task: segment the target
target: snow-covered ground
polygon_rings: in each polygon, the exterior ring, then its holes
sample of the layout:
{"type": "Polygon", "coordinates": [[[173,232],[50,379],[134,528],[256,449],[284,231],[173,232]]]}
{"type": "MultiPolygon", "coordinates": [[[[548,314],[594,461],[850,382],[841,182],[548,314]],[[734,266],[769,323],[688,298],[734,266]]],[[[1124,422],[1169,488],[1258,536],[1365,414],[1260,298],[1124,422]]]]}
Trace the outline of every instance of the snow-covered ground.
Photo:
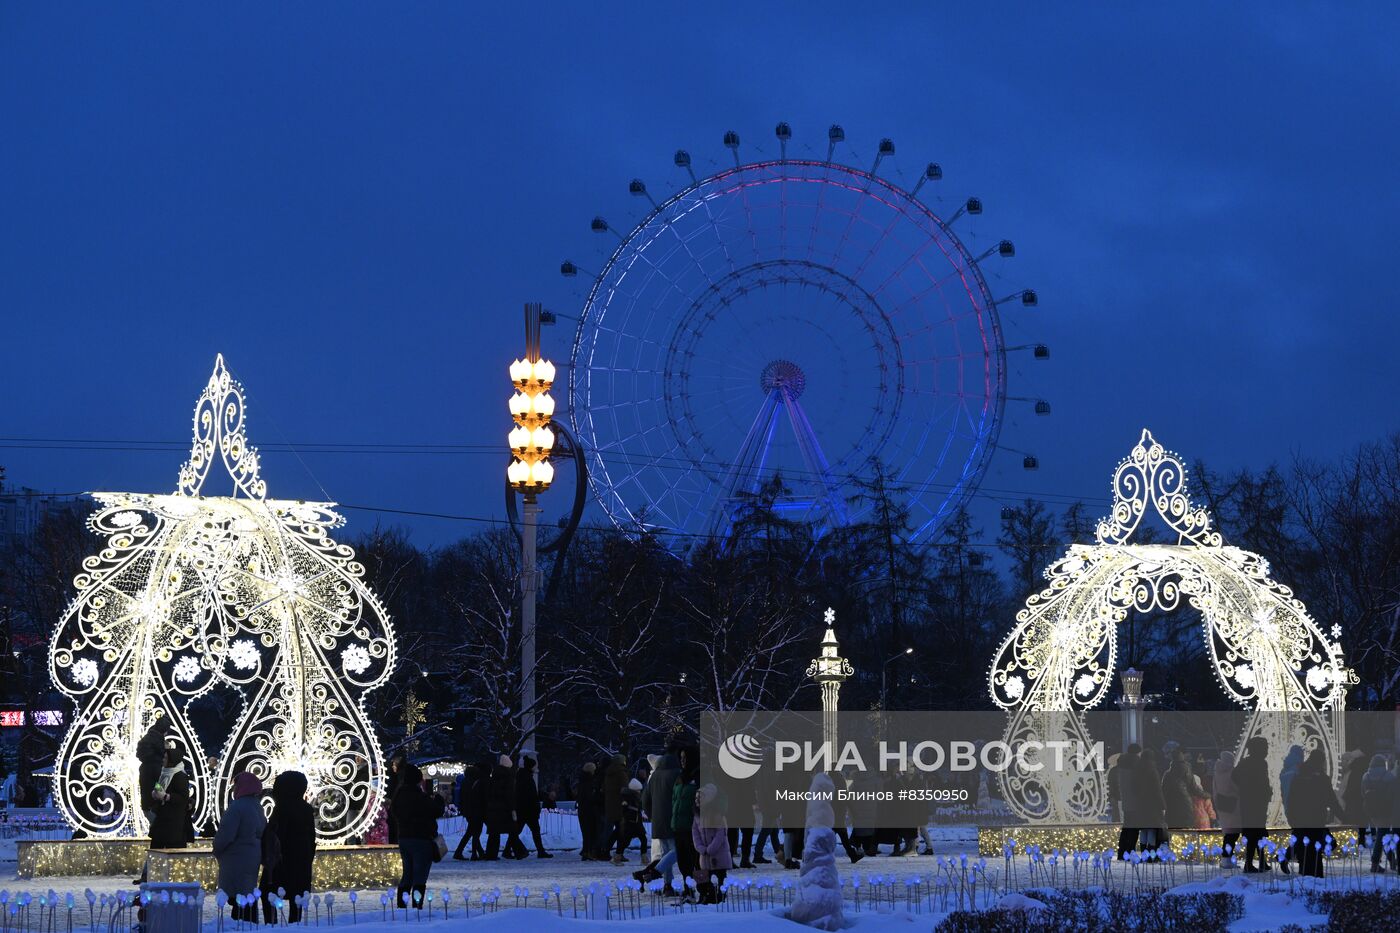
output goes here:
{"type": "MultiPolygon", "coordinates": [[[[794,928],[782,915],[782,906],[791,900],[799,873],[771,864],[731,872],[729,902],[718,906],[677,906],[675,900],[634,886],[630,874],[644,863],[634,847],[622,867],[579,859],[577,822],[567,814],[545,815],[545,843],[555,858],[479,862],[447,860],[433,867],[429,885],[434,895],[431,911],[400,913],[387,922],[380,890],[358,892],[353,914],[346,892],[309,913],[309,923],[345,926],[354,922],[355,933],[390,933],[406,920],[431,927],[460,923],[466,911],[474,923],[496,924],[502,929],[559,930],[641,929],[679,924],[696,931],[742,923],[746,933],[794,928]],[[448,892],[445,921],[442,892],[448,892]]],[[[976,828],[940,827],[935,834],[936,855],[906,858],[870,857],[853,866],[839,855],[847,918],[854,930],[929,929],[938,918],[959,907],[1024,906],[1029,900],[1017,891],[1036,886],[1086,887],[1103,882],[1085,859],[1029,868],[1028,859],[987,859],[982,873],[975,872],[976,828]],[[969,854],[967,870],[962,866],[961,853],[969,854]]],[[[1243,895],[1247,913],[1231,930],[1267,930],[1288,923],[1322,922],[1323,918],[1305,913],[1304,892],[1318,881],[1272,874],[1248,877],[1203,866],[1136,869],[1115,862],[1108,881],[1117,890],[1166,888],[1184,893],[1217,890],[1243,895]]],[[[0,885],[0,910],[21,891],[37,897],[51,891],[75,894],[74,930],[89,926],[85,893],[132,896],[138,890],[127,878],[91,877],[16,878],[14,840],[0,840],[0,872],[12,879],[0,885]]],[[[1341,888],[1382,886],[1400,888],[1396,875],[1373,876],[1354,860],[1346,866],[1331,862],[1324,887],[1341,888]]],[[[236,926],[225,918],[221,926],[212,897],[203,908],[208,933],[236,933],[236,926]]],[[[459,819],[442,824],[453,847],[464,828],[459,819]]],[[[55,928],[64,928],[64,907],[60,906],[55,928]]]]}

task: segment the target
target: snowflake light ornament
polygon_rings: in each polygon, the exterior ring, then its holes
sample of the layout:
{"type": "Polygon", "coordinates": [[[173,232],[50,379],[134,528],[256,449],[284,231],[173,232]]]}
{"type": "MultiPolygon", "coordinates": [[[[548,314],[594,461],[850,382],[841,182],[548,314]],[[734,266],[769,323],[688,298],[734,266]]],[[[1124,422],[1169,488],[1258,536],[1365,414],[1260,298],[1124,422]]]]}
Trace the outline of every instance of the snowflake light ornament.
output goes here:
{"type": "Polygon", "coordinates": [[[176,681],[185,684],[195,681],[201,673],[201,666],[195,658],[186,656],[177,662],[173,670],[173,675],[176,681]]]}
{"type": "Polygon", "coordinates": [[[353,674],[362,674],[370,667],[372,662],[369,653],[362,645],[352,644],[342,652],[342,664],[346,670],[353,674]]]}
{"type": "Polygon", "coordinates": [[[243,638],[234,640],[228,653],[228,659],[236,669],[242,671],[255,670],[258,666],[261,659],[261,655],[254,640],[250,638],[243,638]]]}
{"type": "Polygon", "coordinates": [[[243,394],[220,358],[195,408],[193,444],[173,494],[94,493],[103,508],[90,521],[91,530],[108,537],[103,550],[84,561],[76,596],[56,630],[50,653],[52,679],[79,706],[56,760],[56,797],[68,822],[93,836],[141,835],[147,830],[139,802],[136,743],[159,720],[167,721],[190,771],[195,823],[203,822],[231,796],[232,776],[250,770],[269,785],[281,769],[294,768],[307,774],[320,839],[334,843],[366,831],[379,808],[383,756],[363,706],[364,694],[385,682],[394,665],[393,633],[382,607],[363,582],[364,568],[327,533],[344,522],[328,504],[269,499],[256,449],[247,442],[243,394]],[[243,692],[247,702],[222,751],[222,773],[213,776],[185,713],[188,702],[221,681],[243,692]],[[232,496],[203,496],[202,487],[216,461],[222,464],[234,484],[232,496]],[[353,664],[335,665],[332,659],[352,645],[353,664]],[[112,820],[111,792],[121,799],[112,820]]]}

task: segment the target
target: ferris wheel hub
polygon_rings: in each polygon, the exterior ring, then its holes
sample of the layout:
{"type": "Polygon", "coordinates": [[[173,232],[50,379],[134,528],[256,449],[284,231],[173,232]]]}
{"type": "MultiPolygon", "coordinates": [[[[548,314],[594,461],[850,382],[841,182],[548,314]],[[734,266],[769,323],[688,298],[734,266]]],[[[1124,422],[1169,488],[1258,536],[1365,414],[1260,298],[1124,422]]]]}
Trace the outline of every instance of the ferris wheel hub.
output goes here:
{"type": "Polygon", "coordinates": [[[760,376],[760,386],[765,394],[781,389],[790,397],[795,399],[801,396],[806,387],[806,377],[804,371],[794,362],[784,359],[777,359],[767,363],[760,376]]]}

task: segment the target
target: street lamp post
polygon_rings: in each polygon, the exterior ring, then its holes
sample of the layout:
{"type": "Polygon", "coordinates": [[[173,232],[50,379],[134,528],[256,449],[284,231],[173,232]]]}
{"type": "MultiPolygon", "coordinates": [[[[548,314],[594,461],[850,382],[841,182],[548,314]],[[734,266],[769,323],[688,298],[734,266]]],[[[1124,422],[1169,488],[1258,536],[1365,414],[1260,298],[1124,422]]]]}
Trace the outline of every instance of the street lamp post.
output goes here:
{"type": "Polygon", "coordinates": [[[509,432],[508,439],[513,458],[507,469],[508,482],[523,496],[521,582],[521,718],[522,748],[533,739],[537,727],[536,706],[535,621],[537,584],[536,549],[537,518],[540,511],[536,496],[550,485],[555,471],[548,458],[554,442],[554,433],[548,426],[554,411],[554,401],[548,392],[555,377],[555,366],[540,356],[541,304],[528,302],[525,306],[526,356],[510,364],[510,377],[517,391],[510,399],[509,409],[516,426],[509,432]]]}
{"type": "Polygon", "coordinates": [[[834,630],[835,609],[827,608],[824,617],[826,629],[818,657],[812,660],[806,673],[820,685],[822,693],[823,723],[823,739],[829,755],[835,760],[838,736],[838,714],[839,692],[842,683],[855,672],[849,660],[841,657],[834,630]]]}
{"type": "Polygon", "coordinates": [[[1118,705],[1124,714],[1122,722],[1123,746],[1125,751],[1130,744],[1143,744],[1143,711],[1145,707],[1146,699],[1142,694],[1143,672],[1131,667],[1122,672],[1120,676],[1123,688],[1123,694],[1118,705]]]}
{"type": "Polygon", "coordinates": [[[909,647],[886,660],[882,666],[881,689],[881,701],[880,706],[882,714],[887,711],[887,678],[888,666],[895,661],[906,656],[913,654],[914,649],[909,647]]]}

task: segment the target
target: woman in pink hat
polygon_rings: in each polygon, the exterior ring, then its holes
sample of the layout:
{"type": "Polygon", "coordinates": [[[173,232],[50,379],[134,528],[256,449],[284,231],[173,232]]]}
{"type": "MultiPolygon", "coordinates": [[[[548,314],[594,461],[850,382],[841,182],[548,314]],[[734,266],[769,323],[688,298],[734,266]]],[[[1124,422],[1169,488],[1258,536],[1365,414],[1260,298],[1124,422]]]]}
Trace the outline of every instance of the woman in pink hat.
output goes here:
{"type": "Polygon", "coordinates": [[[232,919],[257,923],[256,903],[240,908],[235,903],[238,895],[251,895],[256,888],[263,855],[262,840],[267,824],[260,800],[263,790],[260,780],[249,771],[236,774],[233,781],[233,800],[225,811],[213,841],[213,851],[218,863],[218,889],[224,892],[233,908],[232,919]]]}

